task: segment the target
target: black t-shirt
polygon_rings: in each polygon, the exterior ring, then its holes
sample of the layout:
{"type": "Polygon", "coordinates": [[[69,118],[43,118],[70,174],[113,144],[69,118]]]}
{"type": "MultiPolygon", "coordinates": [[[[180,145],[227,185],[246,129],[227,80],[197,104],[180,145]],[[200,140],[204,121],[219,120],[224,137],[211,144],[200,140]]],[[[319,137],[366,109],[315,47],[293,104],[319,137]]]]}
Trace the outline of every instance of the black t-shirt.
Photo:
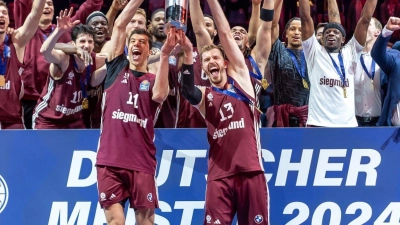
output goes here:
{"type": "MultiPolygon", "coordinates": [[[[283,43],[278,39],[273,45],[271,51],[269,59],[271,69],[272,73],[272,81],[274,89],[274,104],[278,105],[285,104],[290,104],[298,107],[299,106],[308,105],[309,93],[309,89],[304,88],[301,75],[298,72],[293,62],[291,57],[287,51],[283,43]]],[[[300,65],[300,58],[302,50],[292,50],[295,55],[299,65],[300,65]]],[[[306,68],[306,80],[309,86],[308,72],[306,68]]]]}

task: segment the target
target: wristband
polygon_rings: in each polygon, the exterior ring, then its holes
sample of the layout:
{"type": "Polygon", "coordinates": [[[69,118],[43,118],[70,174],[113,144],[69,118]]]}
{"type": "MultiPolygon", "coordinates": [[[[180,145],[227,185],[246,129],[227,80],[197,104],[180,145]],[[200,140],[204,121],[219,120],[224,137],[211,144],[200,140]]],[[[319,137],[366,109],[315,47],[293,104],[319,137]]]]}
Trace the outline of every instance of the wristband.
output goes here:
{"type": "Polygon", "coordinates": [[[274,10],[272,8],[272,10],[261,8],[260,17],[260,19],[266,22],[271,22],[273,19],[274,14],[274,10]]]}

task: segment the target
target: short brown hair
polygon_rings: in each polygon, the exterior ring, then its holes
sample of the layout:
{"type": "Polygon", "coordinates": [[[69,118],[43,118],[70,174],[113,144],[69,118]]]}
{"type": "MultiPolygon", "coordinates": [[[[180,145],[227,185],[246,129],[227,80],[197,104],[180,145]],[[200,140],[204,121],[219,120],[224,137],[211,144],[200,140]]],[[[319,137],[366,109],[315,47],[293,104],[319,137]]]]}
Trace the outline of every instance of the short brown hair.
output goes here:
{"type": "Polygon", "coordinates": [[[0,0],[0,6],[4,6],[7,10],[8,11],[9,10],[7,6],[7,3],[2,0],[0,0]]]}
{"type": "Polygon", "coordinates": [[[144,9],[140,8],[138,8],[135,14],[140,14],[144,16],[145,20],[147,20],[147,18],[146,11],[144,9]]]}
{"type": "Polygon", "coordinates": [[[130,35],[128,39],[129,41],[130,39],[132,36],[132,35],[136,34],[143,35],[147,36],[148,40],[149,48],[149,50],[151,50],[153,42],[152,41],[152,37],[151,35],[147,30],[143,29],[135,29],[137,30],[133,30],[130,35]]]}
{"type": "Polygon", "coordinates": [[[225,58],[225,53],[222,47],[223,46],[218,46],[216,45],[212,44],[210,45],[206,45],[202,47],[201,52],[201,63],[203,59],[202,56],[204,52],[212,51],[210,50],[214,49],[218,49],[221,53],[221,54],[225,60],[226,56],[225,58]]]}
{"type": "Polygon", "coordinates": [[[383,27],[381,23],[377,18],[373,17],[372,16],[372,20],[374,20],[375,27],[379,30],[382,31],[383,27]]]}

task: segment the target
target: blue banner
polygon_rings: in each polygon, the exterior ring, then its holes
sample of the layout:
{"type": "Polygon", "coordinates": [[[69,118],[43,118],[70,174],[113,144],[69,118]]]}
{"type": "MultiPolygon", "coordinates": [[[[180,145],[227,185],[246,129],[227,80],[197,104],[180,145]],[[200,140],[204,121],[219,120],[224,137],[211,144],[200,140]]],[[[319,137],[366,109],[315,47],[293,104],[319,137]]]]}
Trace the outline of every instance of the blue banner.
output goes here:
{"type": "MultiPolygon", "coordinates": [[[[320,128],[294,129],[261,129],[261,137],[265,174],[268,182],[270,198],[270,220],[273,225],[293,224],[322,225],[400,224],[400,170],[399,166],[400,152],[400,130],[393,128],[361,128],[339,129],[320,128]]],[[[96,171],[94,167],[99,130],[50,130],[46,131],[0,131],[0,225],[101,225],[106,224],[103,210],[99,206],[97,200],[96,171]]],[[[164,129],[156,131],[157,161],[157,180],[160,202],[160,209],[156,210],[156,225],[201,225],[204,217],[204,204],[207,169],[208,143],[206,139],[206,129],[164,129]]],[[[127,209],[127,224],[134,224],[134,213],[132,209],[127,209]]]]}

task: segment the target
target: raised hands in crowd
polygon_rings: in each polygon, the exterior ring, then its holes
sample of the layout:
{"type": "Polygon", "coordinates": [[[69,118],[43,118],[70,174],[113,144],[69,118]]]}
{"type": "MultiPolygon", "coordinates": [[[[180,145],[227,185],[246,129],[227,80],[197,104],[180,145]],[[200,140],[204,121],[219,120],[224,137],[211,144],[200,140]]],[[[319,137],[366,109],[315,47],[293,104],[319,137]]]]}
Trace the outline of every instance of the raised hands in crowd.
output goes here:
{"type": "MultiPolygon", "coordinates": [[[[238,12],[230,8],[230,0],[221,5],[221,13],[216,13],[220,3],[212,1],[190,0],[190,5],[184,5],[181,1],[174,2],[175,12],[156,9],[141,0],[113,0],[105,13],[101,12],[104,0],[86,0],[75,14],[73,8],[60,11],[56,17],[57,24],[51,24],[50,20],[58,3],[50,0],[19,0],[15,6],[14,13],[16,28],[6,26],[4,35],[6,40],[13,38],[16,54],[15,62],[2,69],[0,80],[0,95],[7,95],[7,90],[19,94],[10,101],[0,98],[0,129],[99,128],[102,115],[102,101],[110,76],[110,63],[121,54],[131,63],[138,54],[132,52],[130,36],[135,31],[145,29],[148,36],[150,52],[158,52],[152,55],[141,55],[146,58],[143,72],[155,74],[157,78],[152,84],[156,103],[163,103],[158,116],[154,118],[155,128],[206,128],[205,118],[182,96],[188,94],[182,81],[183,75],[182,67],[193,64],[193,85],[201,90],[200,96],[185,96],[202,102],[206,88],[211,86],[209,74],[202,66],[204,48],[209,49],[211,44],[222,44],[228,75],[233,77],[251,98],[250,102],[261,114],[257,120],[265,127],[327,127],[394,126],[400,125],[400,104],[389,99],[396,91],[392,87],[398,72],[387,64],[399,49],[400,43],[395,44],[391,50],[386,49],[396,41],[397,35],[392,33],[400,29],[400,19],[395,12],[384,27],[373,15],[380,14],[375,9],[380,6],[377,0],[367,0],[353,22],[340,11],[347,3],[327,0],[328,21],[316,21],[308,0],[299,0],[298,10],[289,21],[281,21],[289,16],[283,0],[247,0],[240,12],[249,11],[247,18],[248,23],[239,23],[231,16],[238,12]],[[174,27],[162,30],[173,17],[190,29],[186,33],[174,27]],[[356,24],[354,31],[346,31],[342,21],[356,24]],[[152,21],[164,15],[164,20],[159,23],[152,21]],[[183,9],[181,15],[169,15],[183,9]],[[57,89],[62,82],[66,88],[57,89]],[[47,95],[56,96],[54,100],[47,95]],[[77,104],[68,106],[67,102],[77,104]],[[11,114],[24,120],[16,119],[11,114]],[[6,72],[10,70],[21,73],[6,72]]],[[[14,52],[12,46],[7,45],[6,51],[14,52]]],[[[0,6],[5,8],[6,4],[0,0],[0,6]]],[[[357,10],[350,7],[348,11],[357,10]]]]}

